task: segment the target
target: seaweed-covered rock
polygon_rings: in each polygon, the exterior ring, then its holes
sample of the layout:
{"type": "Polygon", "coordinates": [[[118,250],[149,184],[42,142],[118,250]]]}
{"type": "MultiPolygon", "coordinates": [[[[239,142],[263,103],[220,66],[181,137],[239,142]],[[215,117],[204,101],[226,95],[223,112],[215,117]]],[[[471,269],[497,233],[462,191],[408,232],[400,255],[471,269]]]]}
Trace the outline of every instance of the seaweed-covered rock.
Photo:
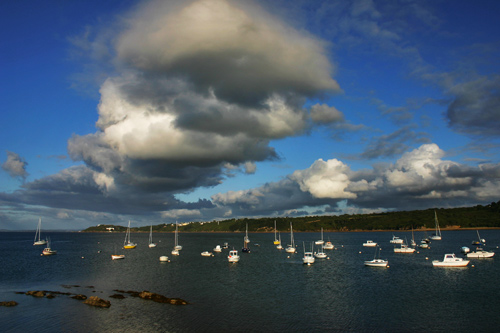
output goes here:
{"type": "Polygon", "coordinates": [[[125,297],[124,295],[120,294],[112,294],[114,295],[110,295],[109,297],[117,299],[124,299],[125,297]]]}
{"type": "Polygon", "coordinates": [[[71,297],[71,298],[79,300],[86,300],[87,298],[88,297],[82,294],[78,294],[71,297]]]}
{"type": "Polygon", "coordinates": [[[159,303],[167,303],[177,305],[184,305],[189,304],[184,300],[176,298],[169,298],[159,294],[153,293],[146,291],[142,291],[144,292],[139,293],[139,297],[143,299],[145,299],[152,300],[159,303]]]}
{"type": "Polygon", "coordinates": [[[4,306],[9,307],[16,306],[19,304],[15,301],[2,301],[1,303],[0,301],[0,306],[4,306]]]}
{"type": "Polygon", "coordinates": [[[47,294],[43,291],[28,291],[27,290],[26,295],[29,295],[35,297],[43,297],[47,294]]]}
{"type": "Polygon", "coordinates": [[[86,301],[85,299],[84,304],[92,305],[92,306],[109,308],[111,306],[111,302],[100,298],[96,296],[90,296],[86,301]]]}

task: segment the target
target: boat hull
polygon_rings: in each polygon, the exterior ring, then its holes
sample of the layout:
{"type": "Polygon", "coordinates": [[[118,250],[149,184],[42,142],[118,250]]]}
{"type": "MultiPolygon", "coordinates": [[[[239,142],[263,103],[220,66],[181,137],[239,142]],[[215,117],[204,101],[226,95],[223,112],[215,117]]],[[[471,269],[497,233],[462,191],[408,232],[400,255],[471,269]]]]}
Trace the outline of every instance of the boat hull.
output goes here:
{"type": "Polygon", "coordinates": [[[388,261],[380,259],[373,259],[375,260],[365,261],[364,264],[365,266],[376,267],[387,267],[388,265],[388,261]]]}
{"type": "Polygon", "coordinates": [[[480,251],[476,251],[474,252],[470,252],[466,254],[467,258],[489,258],[493,257],[495,253],[494,252],[480,251]]]}
{"type": "Polygon", "coordinates": [[[111,255],[112,260],[117,260],[126,258],[125,257],[125,255],[111,255]]]}

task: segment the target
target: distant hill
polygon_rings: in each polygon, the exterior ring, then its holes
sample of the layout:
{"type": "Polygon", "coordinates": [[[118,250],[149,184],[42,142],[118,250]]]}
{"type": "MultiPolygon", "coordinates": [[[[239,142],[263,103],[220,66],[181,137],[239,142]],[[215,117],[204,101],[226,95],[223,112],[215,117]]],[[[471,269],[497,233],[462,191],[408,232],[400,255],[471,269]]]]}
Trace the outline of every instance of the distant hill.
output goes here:
{"type": "MultiPolygon", "coordinates": [[[[424,210],[391,212],[383,213],[345,215],[335,216],[315,216],[295,217],[227,219],[222,221],[202,222],[194,222],[179,224],[179,230],[183,232],[244,232],[247,224],[249,232],[270,232],[274,230],[274,224],[276,220],[277,230],[288,230],[292,221],[294,231],[301,232],[317,232],[323,227],[324,231],[368,231],[426,229],[433,229],[435,225],[434,220],[434,211],[436,211],[441,228],[500,228],[500,201],[484,206],[479,205],[472,207],[441,209],[443,208],[432,208],[424,210]]],[[[111,225],[100,225],[88,228],[82,232],[109,232],[108,228],[112,228],[112,232],[125,232],[127,227],[111,225]]],[[[160,224],[153,226],[153,232],[173,232],[176,224],[160,224]]],[[[131,228],[131,232],[149,232],[150,226],[131,228]]]]}

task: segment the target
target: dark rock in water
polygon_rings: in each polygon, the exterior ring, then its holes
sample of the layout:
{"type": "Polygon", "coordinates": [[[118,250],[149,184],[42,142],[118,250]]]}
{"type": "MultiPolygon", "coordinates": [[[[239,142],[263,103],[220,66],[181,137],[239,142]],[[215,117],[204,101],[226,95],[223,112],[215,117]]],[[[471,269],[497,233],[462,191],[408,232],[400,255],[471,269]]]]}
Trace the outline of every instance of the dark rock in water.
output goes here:
{"type": "Polygon", "coordinates": [[[46,298],[51,299],[55,298],[56,296],[52,293],[50,293],[46,295],[46,298]]]}
{"type": "Polygon", "coordinates": [[[17,302],[13,301],[2,301],[1,303],[0,301],[0,306],[4,306],[8,307],[17,306],[18,304],[17,302]]]}
{"type": "Polygon", "coordinates": [[[109,308],[111,306],[111,302],[100,298],[96,296],[90,296],[86,301],[85,299],[84,304],[92,305],[92,306],[109,308]]]}
{"type": "Polygon", "coordinates": [[[120,294],[114,294],[110,296],[109,297],[117,299],[124,299],[125,297],[124,295],[120,294]]]}
{"type": "Polygon", "coordinates": [[[79,300],[86,300],[87,298],[87,296],[80,294],[78,294],[71,297],[71,298],[79,300]]]}
{"type": "Polygon", "coordinates": [[[184,300],[176,298],[169,298],[159,294],[153,293],[146,291],[144,291],[139,294],[139,298],[145,299],[152,300],[159,303],[167,303],[177,305],[184,305],[189,304],[184,300]]]}
{"type": "Polygon", "coordinates": [[[28,291],[27,290],[26,295],[30,295],[34,297],[44,297],[46,293],[43,291],[28,291]]]}

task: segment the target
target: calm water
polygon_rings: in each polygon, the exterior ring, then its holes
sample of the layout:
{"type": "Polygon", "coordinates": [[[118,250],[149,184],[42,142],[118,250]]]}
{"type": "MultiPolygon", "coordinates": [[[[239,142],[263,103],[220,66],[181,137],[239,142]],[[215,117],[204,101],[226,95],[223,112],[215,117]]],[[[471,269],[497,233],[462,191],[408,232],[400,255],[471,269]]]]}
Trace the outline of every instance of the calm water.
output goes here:
{"type": "MultiPolygon", "coordinates": [[[[411,331],[497,332],[500,324],[500,283],[500,258],[473,260],[467,268],[433,268],[431,261],[442,258],[445,253],[459,253],[462,246],[470,246],[477,233],[473,231],[443,231],[443,241],[434,241],[429,249],[421,249],[415,254],[394,254],[389,240],[393,237],[391,232],[363,233],[325,233],[324,238],[333,242],[336,248],[328,252],[330,260],[318,260],[311,266],[302,265],[303,241],[309,244],[320,237],[319,233],[294,233],[299,253],[290,255],[273,247],[274,234],[250,234],[252,253],[243,253],[238,264],[227,263],[227,249],[213,257],[203,257],[199,254],[225,242],[241,251],[244,234],[179,234],[179,243],[184,247],[179,257],[170,256],[173,245],[173,234],[155,234],[156,248],[147,248],[148,234],[132,234],[132,240],[139,244],[134,250],[118,250],[127,255],[125,260],[111,261],[110,254],[121,247],[125,234],[44,233],[50,237],[57,256],[41,257],[42,246],[32,246],[34,233],[0,233],[0,256],[1,262],[0,301],[16,300],[20,305],[10,308],[0,307],[0,331],[15,332],[37,331],[94,332],[106,331],[117,332],[270,332],[293,331],[308,332],[329,331],[378,332],[411,331]],[[66,296],[39,299],[14,293],[28,290],[50,290],[95,295],[111,301],[112,305],[109,309],[94,308],[66,296]],[[130,297],[121,300],[109,298],[114,289],[142,291],[147,290],[171,297],[183,298],[191,304],[184,306],[161,304],[130,297]],[[375,250],[361,246],[369,238],[382,246],[381,257],[389,260],[389,269],[365,267],[363,261],[372,259],[375,250]],[[168,255],[171,263],[159,263],[160,255],[168,255]],[[63,285],[78,285],[67,290],[63,285]]],[[[481,236],[499,256],[500,230],[481,231],[481,236]]],[[[411,233],[399,232],[396,236],[411,238],[411,233]]],[[[290,234],[282,233],[282,240],[285,245],[290,234]]],[[[419,241],[423,234],[417,232],[414,237],[419,241]]]]}

